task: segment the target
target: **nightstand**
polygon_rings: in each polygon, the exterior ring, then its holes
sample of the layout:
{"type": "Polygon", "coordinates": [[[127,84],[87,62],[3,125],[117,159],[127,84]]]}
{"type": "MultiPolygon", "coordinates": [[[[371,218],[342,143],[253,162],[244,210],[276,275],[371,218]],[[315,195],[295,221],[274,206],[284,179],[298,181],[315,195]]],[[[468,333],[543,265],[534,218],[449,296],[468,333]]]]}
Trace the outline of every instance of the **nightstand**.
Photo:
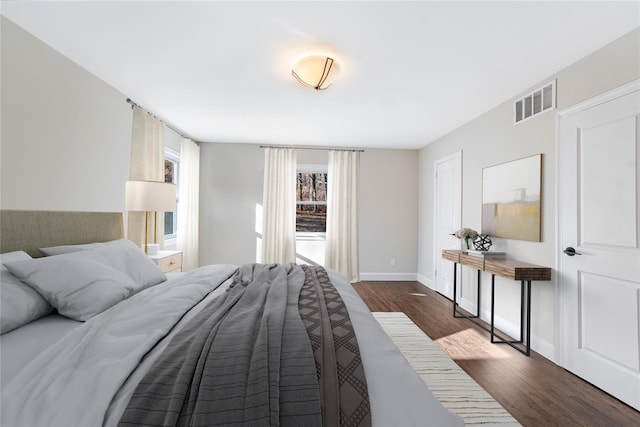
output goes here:
{"type": "Polygon", "coordinates": [[[165,250],[161,250],[156,254],[152,255],[148,255],[158,266],[162,271],[167,272],[178,272],[182,271],[182,251],[165,250]]]}

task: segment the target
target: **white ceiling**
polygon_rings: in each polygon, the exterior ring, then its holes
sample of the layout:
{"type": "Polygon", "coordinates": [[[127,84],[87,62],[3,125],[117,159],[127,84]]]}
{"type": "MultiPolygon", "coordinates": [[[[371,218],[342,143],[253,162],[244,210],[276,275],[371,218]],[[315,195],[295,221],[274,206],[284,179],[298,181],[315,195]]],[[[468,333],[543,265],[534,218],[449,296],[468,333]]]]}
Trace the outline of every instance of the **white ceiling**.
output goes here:
{"type": "Polygon", "coordinates": [[[80,1],[2,2],[1,13],[195,140],[217,142],[396,148],[420,148],[431,142],[640,25],[640,5],[639,1],[613,2],[521,2],[450,1],[446,2],[252,2],[80,1]],[[321,51],[333,53],[343,72],[329,89],[320,92],[303,86],[291,76],[291,65],[304,53],[321,51]]]}

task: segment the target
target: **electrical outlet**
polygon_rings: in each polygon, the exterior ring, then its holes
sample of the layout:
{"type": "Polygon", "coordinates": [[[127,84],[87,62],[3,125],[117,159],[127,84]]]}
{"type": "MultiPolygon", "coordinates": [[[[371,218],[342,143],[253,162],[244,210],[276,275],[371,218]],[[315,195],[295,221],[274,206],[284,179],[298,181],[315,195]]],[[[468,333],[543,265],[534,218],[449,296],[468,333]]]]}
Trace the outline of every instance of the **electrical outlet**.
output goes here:
{"type": "Polygon", "coordinates": [[[391,259],[390,264],[392,266],[396,266],[396,259],[391,259]]]}

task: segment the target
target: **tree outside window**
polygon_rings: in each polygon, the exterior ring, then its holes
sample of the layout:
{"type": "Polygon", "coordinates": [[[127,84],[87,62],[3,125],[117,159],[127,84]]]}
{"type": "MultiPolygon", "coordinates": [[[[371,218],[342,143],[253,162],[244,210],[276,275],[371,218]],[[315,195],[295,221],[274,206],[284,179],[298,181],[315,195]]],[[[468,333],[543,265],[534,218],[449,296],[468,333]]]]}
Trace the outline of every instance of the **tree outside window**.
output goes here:
{"type": "Polygon", "coordinates": [[[327,197],[327,183],[328,175],[325,167],[320,166],[314,169],[312,168],[298,168],[296,187],[296,233],[326,233],[327,197]]]}

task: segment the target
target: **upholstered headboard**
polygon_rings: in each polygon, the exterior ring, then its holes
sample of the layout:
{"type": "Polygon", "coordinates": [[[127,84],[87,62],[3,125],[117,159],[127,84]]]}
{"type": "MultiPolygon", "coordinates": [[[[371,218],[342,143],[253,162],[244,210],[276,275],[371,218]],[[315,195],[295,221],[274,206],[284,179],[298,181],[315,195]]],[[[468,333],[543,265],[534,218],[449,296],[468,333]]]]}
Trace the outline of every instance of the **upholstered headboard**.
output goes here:
{"type": "Polygon", "coordinates": [[[123,216],[121,212],[90,212],[66,211],[0,210],[0,253],[23,250],[33,257],[42,257],[39,248],[53,246],[101,242],[123,238],[124,234],[123,216]]]}

